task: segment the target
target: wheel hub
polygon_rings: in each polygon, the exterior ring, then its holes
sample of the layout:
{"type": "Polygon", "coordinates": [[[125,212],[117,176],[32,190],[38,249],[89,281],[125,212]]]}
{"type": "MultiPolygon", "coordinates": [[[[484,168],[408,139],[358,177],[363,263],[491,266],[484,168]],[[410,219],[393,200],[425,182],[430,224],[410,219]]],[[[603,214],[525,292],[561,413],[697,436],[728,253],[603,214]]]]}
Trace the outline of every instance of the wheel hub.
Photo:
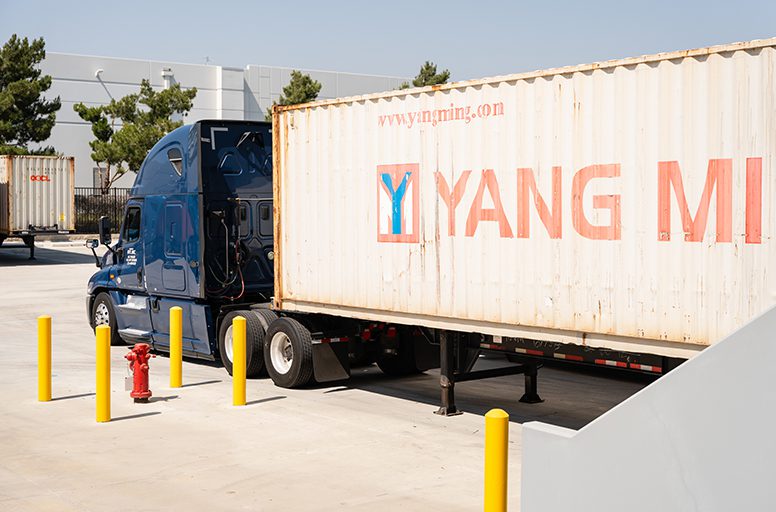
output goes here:
{"type": "Polygon", "coordinates": [[[293,346],[288,336],[284,333],[278,331],[272,338],[270,342],[270,355],[273,368],[280,374],[286,374],[290,370],[293,363],[293,359],[294,355],[293,346]]]}
{"type": "Polygon", "coordinates": [[[94,326],[106,325],[110,325],[110,314],[107,306],[104,302],[100,302],[95,309],[94,314],[94,326]]]}

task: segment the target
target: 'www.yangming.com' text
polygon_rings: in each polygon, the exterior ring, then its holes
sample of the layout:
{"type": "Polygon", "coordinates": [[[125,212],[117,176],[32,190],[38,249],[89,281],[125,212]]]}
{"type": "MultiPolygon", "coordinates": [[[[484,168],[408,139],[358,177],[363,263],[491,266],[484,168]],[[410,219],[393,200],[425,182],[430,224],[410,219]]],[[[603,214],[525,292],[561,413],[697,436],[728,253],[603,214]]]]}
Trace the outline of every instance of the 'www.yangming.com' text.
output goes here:
{"type": "Polygon", "coordinates": [[[458,121],[469,124],[473,119],[500,116],[504,116],[504,106],[502,102],[496,103],[487,103],[474,107],[470,106],[458,107],[451,103],[450,108],[444,109],[422,110],[414,112],[380,115],[378,117],[378,126],[402,126],[407,128],[411,128],[416,125],[428,123],[435,127],[438,123],[458,121]]]}

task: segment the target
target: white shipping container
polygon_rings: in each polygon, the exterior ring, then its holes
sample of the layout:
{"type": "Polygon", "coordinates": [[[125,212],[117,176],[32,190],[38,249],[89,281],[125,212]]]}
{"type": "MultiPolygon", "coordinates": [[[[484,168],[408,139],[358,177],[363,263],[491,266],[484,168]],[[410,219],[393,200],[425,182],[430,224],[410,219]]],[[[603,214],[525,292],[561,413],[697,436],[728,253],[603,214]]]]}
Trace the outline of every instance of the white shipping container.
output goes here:
{"type": "Polygon", "coordinates": [[[0,236],[16,235],[37,232],[66,232],[75,230],[74,191],[74,157],[21,156],[0,155],[0,236]]]}
{"type": "Polygon", "coordinates": [[[545,340],[686,358],[728,334],[776,302],[774,223],[776,132],[776,39],[671,53],[279,108],[274,120],[276,307],[288,311],[314,312],[488,334],[545,340]]]}

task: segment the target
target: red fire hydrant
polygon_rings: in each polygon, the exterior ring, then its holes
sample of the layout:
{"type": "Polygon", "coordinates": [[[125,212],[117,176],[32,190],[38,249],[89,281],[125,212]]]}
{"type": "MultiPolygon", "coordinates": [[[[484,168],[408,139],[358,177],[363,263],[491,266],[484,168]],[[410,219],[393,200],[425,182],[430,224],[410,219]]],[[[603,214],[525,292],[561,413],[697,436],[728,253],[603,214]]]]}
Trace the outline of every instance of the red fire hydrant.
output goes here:
{"type": "Polygon", "coordinates": [[[151,349],[150,345],[143,343],[138,343],[131,348],[130,352],[124,356],[129,362],[129,366],[133,373],[133,388],[130,394],[136,403],[139,402],[147,403],[152,395],[149,385],[149,369],[148,360],[152,357],[156,357],[149,353],[151,349]]]}

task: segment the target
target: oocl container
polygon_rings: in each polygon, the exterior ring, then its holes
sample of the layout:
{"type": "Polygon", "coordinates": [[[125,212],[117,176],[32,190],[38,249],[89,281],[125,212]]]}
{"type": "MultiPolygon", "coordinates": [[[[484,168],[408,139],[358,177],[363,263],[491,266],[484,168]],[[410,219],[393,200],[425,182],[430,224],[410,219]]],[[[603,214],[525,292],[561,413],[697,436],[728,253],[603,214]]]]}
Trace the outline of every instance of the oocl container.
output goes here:
{"type": "Polygon", "coordinates": [[[686,358],[723,337],[776,302],[776,249],[773,242],[776,139],[776,39],[765,40],[320,102],[277,109],[274,119],[274,175],[276,279],[275,307],[289,311],[312,312],[494,335],[545,340],[686,358]]]}
{"type": "Polygon", "coordinates": [[[74,230],[75,217],[74,206],[74,157],[21,156],[0,155],[0,237],[28,235],[49,232],[68,232],[74,230]]]}

